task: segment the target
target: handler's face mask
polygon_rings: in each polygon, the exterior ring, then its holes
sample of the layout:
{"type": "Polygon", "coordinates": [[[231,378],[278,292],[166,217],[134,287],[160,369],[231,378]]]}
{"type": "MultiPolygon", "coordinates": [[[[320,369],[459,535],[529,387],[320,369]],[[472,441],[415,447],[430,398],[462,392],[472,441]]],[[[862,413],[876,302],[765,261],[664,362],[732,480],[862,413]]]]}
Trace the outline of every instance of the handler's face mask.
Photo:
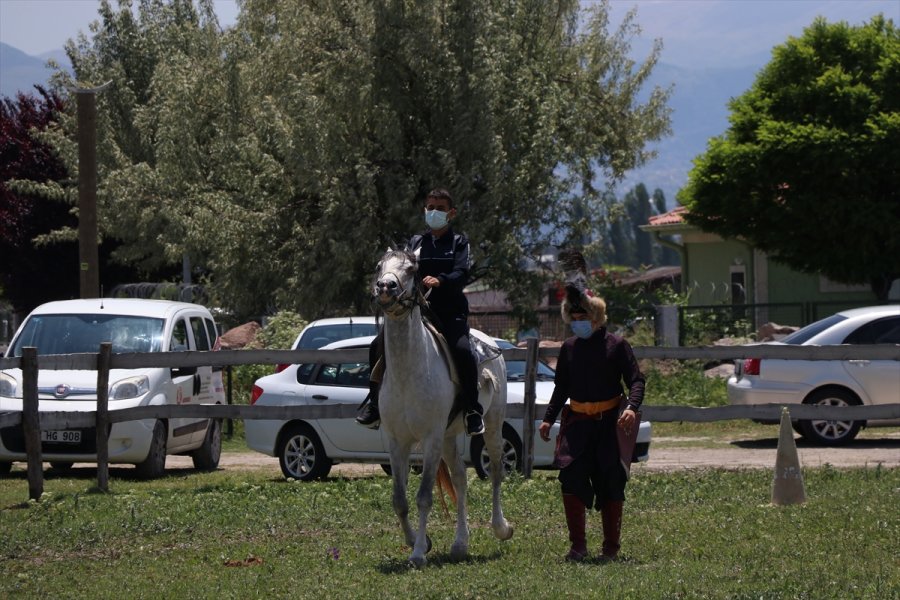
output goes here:
{"type": "Polygon", "coordinates": [[[593,327],[591,321],[576,321],[574,320],[570,322],[571,328],[575,335],[582,339],[586,339],[590,337],[593,331],[593,327]]]}
{"type": "Polygon", "coordinates": [[[437,210],[429,210],[425,209],[425,220],[427,225],[433,230],[440,230],[448,224],[448,213],[437,210]]]}

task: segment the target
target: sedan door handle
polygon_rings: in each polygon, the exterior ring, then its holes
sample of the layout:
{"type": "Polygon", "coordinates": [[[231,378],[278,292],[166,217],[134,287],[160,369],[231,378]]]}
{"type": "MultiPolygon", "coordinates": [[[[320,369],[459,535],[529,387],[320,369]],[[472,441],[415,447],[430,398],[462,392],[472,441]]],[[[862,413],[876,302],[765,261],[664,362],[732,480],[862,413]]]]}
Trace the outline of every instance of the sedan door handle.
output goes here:
{"type": "Polygon", "coordinates": [[[852,359],[847,361],[851,364],[862,365],[867,365],[871,362],[870,361],[866,359],[852,359]]]}
{"type": "Polygon", "coordinates": [[[319,394],[316,394],[312,395],[312,398],[318,400],[327,400],[328,398],[328,396],[319,394]]]}

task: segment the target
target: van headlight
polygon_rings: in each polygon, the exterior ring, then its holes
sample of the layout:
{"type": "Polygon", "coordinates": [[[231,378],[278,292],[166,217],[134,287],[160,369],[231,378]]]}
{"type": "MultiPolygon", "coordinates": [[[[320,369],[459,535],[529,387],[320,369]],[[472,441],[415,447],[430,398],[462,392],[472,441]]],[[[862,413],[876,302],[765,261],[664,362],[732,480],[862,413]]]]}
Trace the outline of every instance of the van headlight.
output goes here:
{"type": "Polygon", "coordinates": [[[17,381],[10,375],[4,373],[0,373],[0,396],[13,398],[15,396],[17,388],[17,381]]]}
{"type": "Polygon", "coordinates": [[[147,376],[135,376],[119,380],[110,387],[109,396],[109,400],[122,400],[140,397],[149,391],[149,380],[147,376]]]}

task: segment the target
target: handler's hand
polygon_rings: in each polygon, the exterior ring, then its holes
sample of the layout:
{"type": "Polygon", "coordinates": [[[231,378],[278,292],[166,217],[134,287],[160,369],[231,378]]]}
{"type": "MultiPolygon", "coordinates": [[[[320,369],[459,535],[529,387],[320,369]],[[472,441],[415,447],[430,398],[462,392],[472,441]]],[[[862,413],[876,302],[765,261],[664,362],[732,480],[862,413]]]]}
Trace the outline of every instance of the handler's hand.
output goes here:
{"type": "Polygon", "coordinates": [[[424,276],[422,282],[425,286],[425,287],[429,288],[440,287],[441,283],[440,279],[432,276],[424,276]]]}
{"type": "Polygon", "coordinates": [[[546,442],[550,442],[550,432],[552,425],[552,423],[542,422],[539,428],[539,434],[542,440],[546,442]]]}
{"type": "Polygon", "coordinates": [[[631,409],[626,409],[621,415],[618,420],[618,425],[626,434],[630,434],[636,420],[635,412],[631,409]]]}

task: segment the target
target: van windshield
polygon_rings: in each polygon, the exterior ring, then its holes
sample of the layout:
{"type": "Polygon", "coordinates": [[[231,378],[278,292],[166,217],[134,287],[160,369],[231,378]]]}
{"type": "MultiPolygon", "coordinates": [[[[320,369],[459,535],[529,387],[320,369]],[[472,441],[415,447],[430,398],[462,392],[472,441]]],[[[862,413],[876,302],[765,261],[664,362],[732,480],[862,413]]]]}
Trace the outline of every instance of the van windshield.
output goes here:
{"type": "Polygon", "coordinates": [[[97,353],[102,342],[112,342],[112,353],[151,352],[161,352],[164,323],[164,319],[136,316],[129,316],[102,314],[56,314],[54,315],[34,315],[29,318],[14,342],[9,355],[20,357],[25,347],[36,347],[38,355],[85,353],[97,353]]]}

